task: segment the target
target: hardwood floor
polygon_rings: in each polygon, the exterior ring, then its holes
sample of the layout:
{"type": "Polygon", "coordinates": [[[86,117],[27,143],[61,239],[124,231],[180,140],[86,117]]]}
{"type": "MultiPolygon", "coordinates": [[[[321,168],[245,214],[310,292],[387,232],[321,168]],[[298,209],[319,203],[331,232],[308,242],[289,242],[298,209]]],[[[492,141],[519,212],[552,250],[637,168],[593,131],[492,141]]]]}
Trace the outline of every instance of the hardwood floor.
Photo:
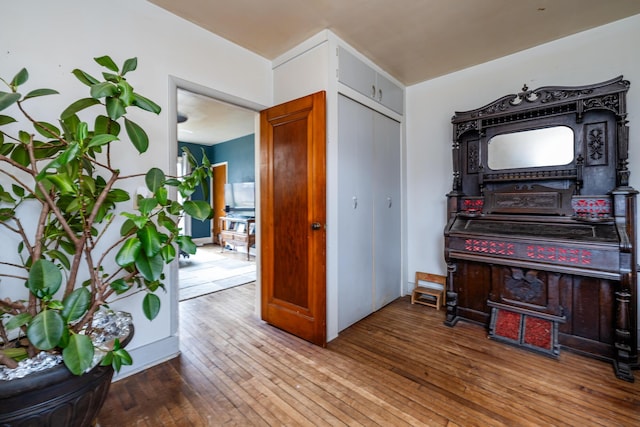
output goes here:
{"type": "Polygon", "coordinates": [[[410,303],[409,297],[401,298],[346,330],[324,350],[267,325],[253,315],[254,285],[249,284],[180,303],[181,356],[175,359],[113,384],[98,421],[101,426],[342,426],[595,426],[640,426],[640,381],[629,383],[616,379],[609,364],[562,351],[558,361],[490,340],[483,327],[461,322],[453,329],[443,325],[444,311],[410,303]]]}

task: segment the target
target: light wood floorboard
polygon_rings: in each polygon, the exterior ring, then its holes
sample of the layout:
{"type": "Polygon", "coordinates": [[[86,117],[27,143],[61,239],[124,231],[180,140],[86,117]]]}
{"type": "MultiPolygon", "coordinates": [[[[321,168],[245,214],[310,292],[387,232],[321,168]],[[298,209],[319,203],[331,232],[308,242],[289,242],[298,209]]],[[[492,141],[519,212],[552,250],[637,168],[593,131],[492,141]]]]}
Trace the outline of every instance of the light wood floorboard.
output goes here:
{"type": "Polygon", "coordinates": [[[180,303],[180,337],[182,354],[177,358],[114,383],[98,421],[101,426],[446,426],[640,426],[640,381],[629,383],[616,379],[609,364],[562,351],[559,359],[555,360],[490,340],[482,326],[461,322],[452,329],[443,325],[444,311],[410,303],[409,297],[399,299],[344,331],[323,350],[264,323],[253,314],[255,285],[249,284],[186,301],[180,303]]]}

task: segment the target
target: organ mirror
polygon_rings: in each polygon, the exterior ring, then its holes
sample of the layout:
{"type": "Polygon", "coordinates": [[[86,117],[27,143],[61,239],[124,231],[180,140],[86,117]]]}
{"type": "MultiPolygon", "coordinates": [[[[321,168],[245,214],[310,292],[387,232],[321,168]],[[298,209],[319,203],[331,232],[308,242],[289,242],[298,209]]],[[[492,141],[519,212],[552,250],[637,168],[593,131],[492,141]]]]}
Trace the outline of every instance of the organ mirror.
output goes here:
{"type": "Polygon", "coordinates": [[[487,142],[487,162],[490,169],[494,170],[565,165],[571,163],[574,158],[574,134],[572,129],[566,126],[554,126],[546,128],[528,130],[517,132],[500,134],[493,137],[487,142]]]}

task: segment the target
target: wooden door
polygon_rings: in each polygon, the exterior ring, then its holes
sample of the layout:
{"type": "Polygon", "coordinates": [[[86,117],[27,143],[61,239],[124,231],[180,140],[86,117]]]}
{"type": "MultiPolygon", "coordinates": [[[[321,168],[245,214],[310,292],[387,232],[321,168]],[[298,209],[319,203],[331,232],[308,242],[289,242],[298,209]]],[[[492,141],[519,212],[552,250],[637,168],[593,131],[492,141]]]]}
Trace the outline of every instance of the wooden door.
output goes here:
{"type": "Polygon", "coordinates": [[[224,191],[227,180],[227,164],[220,164],[212,166],[213,172],[213,209],[212,240],[213,242],[221,245],[220,236],[221,230],[219,218],[225,216],[225,195],[224,191]]]}
{"type": "Polygon", "coordinates": [[[261,307],[262,319],[275,326],[318,345],[326,346],[326,178],[326,110],[325,91],[314,94],[261,111],[260,124],[260,162],[261,206],[260,217],[261,249],[261,307]]]}

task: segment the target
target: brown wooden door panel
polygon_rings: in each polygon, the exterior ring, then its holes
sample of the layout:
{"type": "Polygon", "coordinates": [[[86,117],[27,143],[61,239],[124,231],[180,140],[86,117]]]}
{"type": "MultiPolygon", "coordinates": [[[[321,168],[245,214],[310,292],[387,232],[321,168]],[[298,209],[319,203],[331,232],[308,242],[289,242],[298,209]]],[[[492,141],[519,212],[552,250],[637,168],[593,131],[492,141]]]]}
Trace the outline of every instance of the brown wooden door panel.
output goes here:
{"type": "Polygon", "coordinates": [[[213,166],[213,210],[214,212],[212,228],[212,241],[215,243],[222,244],[219,239],[221,231],[220,222],[219,218],[225,216],[225,196],[224,192],[227,176],[227,164],[222,164],[220,165],[213,166]]]}
{"type": "Polygon", "coordinates": [[[326,214],[326,114],[325,92],[320,92],[261,111],[260,177],[261,181],[261,243],[262,319],[271,324],[318,345],[326,346],[326,234],[325,230],[326,214]]]}

